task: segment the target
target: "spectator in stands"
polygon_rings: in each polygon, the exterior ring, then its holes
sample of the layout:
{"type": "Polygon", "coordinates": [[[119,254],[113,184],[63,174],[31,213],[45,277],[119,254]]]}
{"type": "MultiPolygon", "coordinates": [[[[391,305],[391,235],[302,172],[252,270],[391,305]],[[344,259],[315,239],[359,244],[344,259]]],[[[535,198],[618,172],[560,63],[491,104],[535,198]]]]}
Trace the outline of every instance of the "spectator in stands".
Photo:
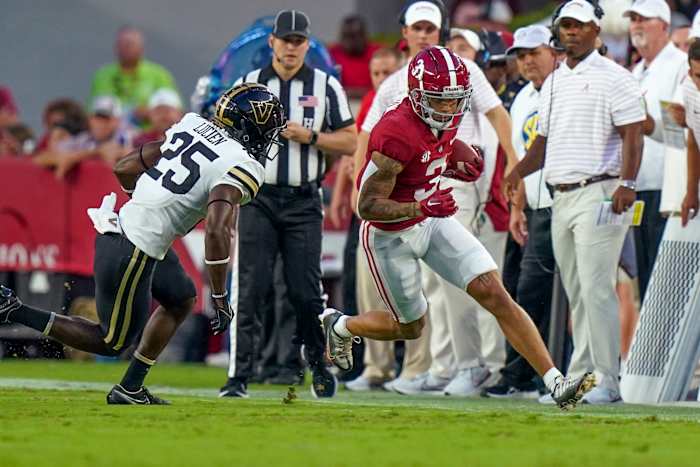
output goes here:
{"type": "Polygon", "coordinates": [[[122,112],[120,102],[113,96],[99,96],[94,99],[93,108],[88,120],[88,131],[76,132],[77,128],[72,123],[65,121],[58,123],[54,129],[59,133],[54,133],[47,149],[36,156],[33,160],[40,165],[54,169],[58,179],[62,178],[76,165],[83,160],[90,158],[100,158],[110,166],[130,151],[131,147],[131,139],[129,134],[122,124],[122,112]]]}
{"type": "Polygon", "coordinates": [[[34,138],[32,130],[26,125],[18,123],[0,127],[0,156],[23,156],[31,154],[34,149],[34,138]]]}
{"type": "Polygon", "coordinates": [[[8,87],[0,86],[0,128],[19,123],[18,110],[11,92],[8,87]]]}
{"type": "Polygon", "coordinates": [[[138,147],[148,142],[163,140],[165,137],[165,131],[180,120],[183,114],[182,103],[180,97],[174,90],[167,88],[162,88],[154,93],[149,100],[148,106],[149,110],[148,117],[151,124],[150,129],[141,133],[134,139],[133,146],[138,147]]]}
{"type": "Polygon", "coordinates": [[[168,88],[176,90],[175,82],[170,72],[160,65],[144,59],[144,40],[143,33],[138,29],[132,26],[123,26],[117,33],[115,48],[117,63],[108,64],[98,69],[93,78],[91,93],[91,103],[98,96],[113,96],[118,98],[131,123],[135,125],[143,126],[148,120],[148,110],[147,105],[150,98],[156,91],[162,88],[168,88]]]}
{"type": "Polygon", "coordinates": [[[37,155],[47,150],[52,150],[56,149],[56,143],[70,136],[76,136],[83,132],[86,132],[88,127],[87,116],[81,104],[74,100],[67,98],[59,98],[48,103],[43,112],[43,117],[44,131],[37,144],[36,151],[37,155]]]}
{"type": "Polygon", "coordinates": [[[482,49],[483,46],[477,33],[468,29],[452,28],[450,31],[450,39],[448,43],[448,47],[455,52],[458,56],[466,58],[475,62],[478,52],[482,49]]]}
{"type": "Polygon", "coordinates": [[[372,84],[369,72],[369,63],[375,51],[381,47],[377,44],[371,43],[368,38],[366,22],[362,16],[352,15],[343,18],[340,34],[340,42],[329,49],[330,54],[336,64],[340,66],[341,77],[340,81],[346,90],[350,98],[355,97],[359,98],[371,90],[372,84]]]}
{"type": "Polygon", "coordinates": [[[666,222],[666,218],[660,212],[666,150],[664,140],[661,101],[672,101],[677,90],[687,75],[687,55],[674,46],[669,37],[671,17],[671,13],[667,3],[663,0],[647,0],[634,2],[622,15],[630,18],[630,33],[631,43],[643,58],[631,71],[640,84],[644,95],[648,115],[644,127],[644,144],[643,155],[637,181],[637,199],[645,202],[645,208],[642,223],[634,232],[639,284],[640,298],[643,302],[666,222]]]}

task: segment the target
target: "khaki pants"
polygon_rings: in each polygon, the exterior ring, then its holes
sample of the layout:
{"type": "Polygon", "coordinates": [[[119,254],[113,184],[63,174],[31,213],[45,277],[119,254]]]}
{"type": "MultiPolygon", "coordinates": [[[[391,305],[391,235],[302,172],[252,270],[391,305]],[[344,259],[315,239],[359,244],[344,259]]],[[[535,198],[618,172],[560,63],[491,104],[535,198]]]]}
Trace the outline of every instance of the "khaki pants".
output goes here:
{"type": "Polygon", "coordinates": [[[571,376],[578,376],[587,371],[595,371],[599,386],[619,391],[620,325],[618,310],[619,306],[615,289],[617,268],[624,240],[628,227],[610,225],[596,226],[597,213],[601,202],[610,198],[619,184],[615,179],[596,183],[572,191],[555,193],[552,218],[552,238],[554,255],[561,274],[561,278],[570,304],[574,350],[568,371],[571,376]]]}
{"type": "MultiPolygon", "coordinates": [[[[394,352],[394,341],[380,341],[364,338],[365,349],[364,358],[365,367],[362,376],[369,379],[388,379],[394,376],[395,357],[394,352]]],[[[358,252],[357,257],[356,284],[358,313],[370,311],[387,310],[378,293],[370,272],[366,255],[358,252]]],[[[426,325],[420,338],[406,341],[403,369],[400,377],[408,379],[428,370],[431,361],[429,348],[430,336],[430,330],[429,319],[426,319],[426,325]]]]}

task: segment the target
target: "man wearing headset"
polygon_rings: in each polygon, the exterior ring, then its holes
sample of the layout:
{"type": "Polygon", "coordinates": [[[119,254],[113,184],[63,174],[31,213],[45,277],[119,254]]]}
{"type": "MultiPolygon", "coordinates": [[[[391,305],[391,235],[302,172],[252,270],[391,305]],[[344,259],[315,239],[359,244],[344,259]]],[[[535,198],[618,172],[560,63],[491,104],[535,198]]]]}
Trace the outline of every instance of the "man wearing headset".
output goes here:
{"type": "MultiPolygon", "coordinates": [[[[527,176],[519,187],[513,200],[510,213],[510,229],[513,239],[524,248],[517,288],[517,302],[529,313],[544,340],[548,329],[551,304],[553,275],[555,263],[551,245],[551,211],[552,199],[544,183],[542,172],[538,171],[527,176]]],[[[513,143],[519,157],[523,157],[537,135],[538,112],[540,103],[540,94],[544,81],[553,71],[557,62],[557,51],[550,46],[551,36],[549,29],[541,25],[534,25],[517,29],[513,46],[507,50],[507,55],[515,55],[520,73],[529,82],[516,96],[510,110],[513,126],[513,143]]],[[[533,379],[537,374],[523,357],[508,345],[505,367],[500,370],[501,377],[495,385],[485,389],[482,394],[487,397],[527,397],[538,397],[538,392],[533,379]]]]}
{"type": "Polygon", "coordinates": [[[636,199],[635,182],[640,163],[642,147],[642,125],[646,118],[641,89],[630,72],[600,55],[594,47],[600,31],[601,9],[583,0],[571,0],[563,6],[554,22],[554,28],[566,52],[566,60],[544,81],[540,104],[538,134],[526,155],[505,179],[504,186],[511,196],[523,178],[544,166],[544,180],[554,189],[551,232],[554,253],[571,307],[574,350],[568,370],[570,377],[594,370],[599,385],[583,399],[589,403],[611,403],[621,401],[619,389],[620,327],[617,298],[614,286],[618,262],[628,225],[597,225],[597,214],[603,202],[611,200],[613,212],[619,214],[629,209],[636,199]]]}

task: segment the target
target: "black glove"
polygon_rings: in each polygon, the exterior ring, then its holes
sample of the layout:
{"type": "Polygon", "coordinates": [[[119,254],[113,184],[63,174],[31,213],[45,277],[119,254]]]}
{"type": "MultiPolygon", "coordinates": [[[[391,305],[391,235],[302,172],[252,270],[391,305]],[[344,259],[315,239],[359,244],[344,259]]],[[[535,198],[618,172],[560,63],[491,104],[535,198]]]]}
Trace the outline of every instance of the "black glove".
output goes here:
{"type": "Polygon", "coordinates": [[[210,326],[215,336],[225,331],[229,326],[234,316],[234,312],[230,305],[227,295],[227,293],[220,295],[216,295],[212,294],[212,301],[214,312],[214,317],[210,321],[210,326]]]}

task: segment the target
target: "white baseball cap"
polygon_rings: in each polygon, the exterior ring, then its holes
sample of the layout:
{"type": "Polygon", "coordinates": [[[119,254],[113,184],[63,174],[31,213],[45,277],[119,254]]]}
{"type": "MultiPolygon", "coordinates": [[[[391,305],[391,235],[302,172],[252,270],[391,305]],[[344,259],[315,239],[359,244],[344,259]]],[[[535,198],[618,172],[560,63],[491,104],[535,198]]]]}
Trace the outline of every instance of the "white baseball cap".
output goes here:
{"type": "Polygon", "coordinates": [[[481,50],[482,44],[478,34],[471,30],[468,29],[452,28],[450,30],[450,39],[457,37],[463,37],[472,48],[477,51],[481,50]]]}
{"type": "Polygon", "coordinates": [[[441,28],[442,22],[442,15],[440,10],[436,4],[428,1],[419,1],[409,6],[405,13],[404,20],[406,26],[410,26],[420,21],[427,21],[439,28],[441,28]]]}
{"type": "Polygon", "coordinates": [[[92,105],[92,114],[99,116],[120,118],[122,115],[122,107],[120,102],[116,97],[109,95],[102,95],[94,98],[92,105]]]}
{"type": "Polygon", "coordinates": [[[171,89],[167,88],[161,88],[156,91],[150,98],[148,104],[148,109],[153,109],[159,106],[167,106],[182,110],[182,103],[180,98],[177,92],[171,89]]]}
{"type": "Polygon", "coordinates": [[[670,8],[665,0],[635,0],[629,8],[623,12],[623,17],[629,17],[633,12],[645,18],[657,18],[668,24],[671,24],[671,13],[670,8]]]}
{"type": "Polygon", "coordinates": [[[692,22],[691,29],[689,35],[689,39],[694,38],[700,38],[700,11],[698,11],[695,15],[692,22]]]}
{"type": "Polygon", "coordinates": [[[514,41],[512,46],[506,50],[506,54],[509,55],[516,52],[519,49],[534,49],[542,45],[549,46],[552,36],[550,29],[542,25],[535,24],[517,29],[514,34],[514,41]]]}
{"type": "Polygon", "coordinates": [[[564,18],[571,18],[584,23],[592,22],[599,26],[600,24],[600,19],[595,14],[594,6],[586,0],[569,0],[562,8],[557,19],[557,23],[564,18]]]}

